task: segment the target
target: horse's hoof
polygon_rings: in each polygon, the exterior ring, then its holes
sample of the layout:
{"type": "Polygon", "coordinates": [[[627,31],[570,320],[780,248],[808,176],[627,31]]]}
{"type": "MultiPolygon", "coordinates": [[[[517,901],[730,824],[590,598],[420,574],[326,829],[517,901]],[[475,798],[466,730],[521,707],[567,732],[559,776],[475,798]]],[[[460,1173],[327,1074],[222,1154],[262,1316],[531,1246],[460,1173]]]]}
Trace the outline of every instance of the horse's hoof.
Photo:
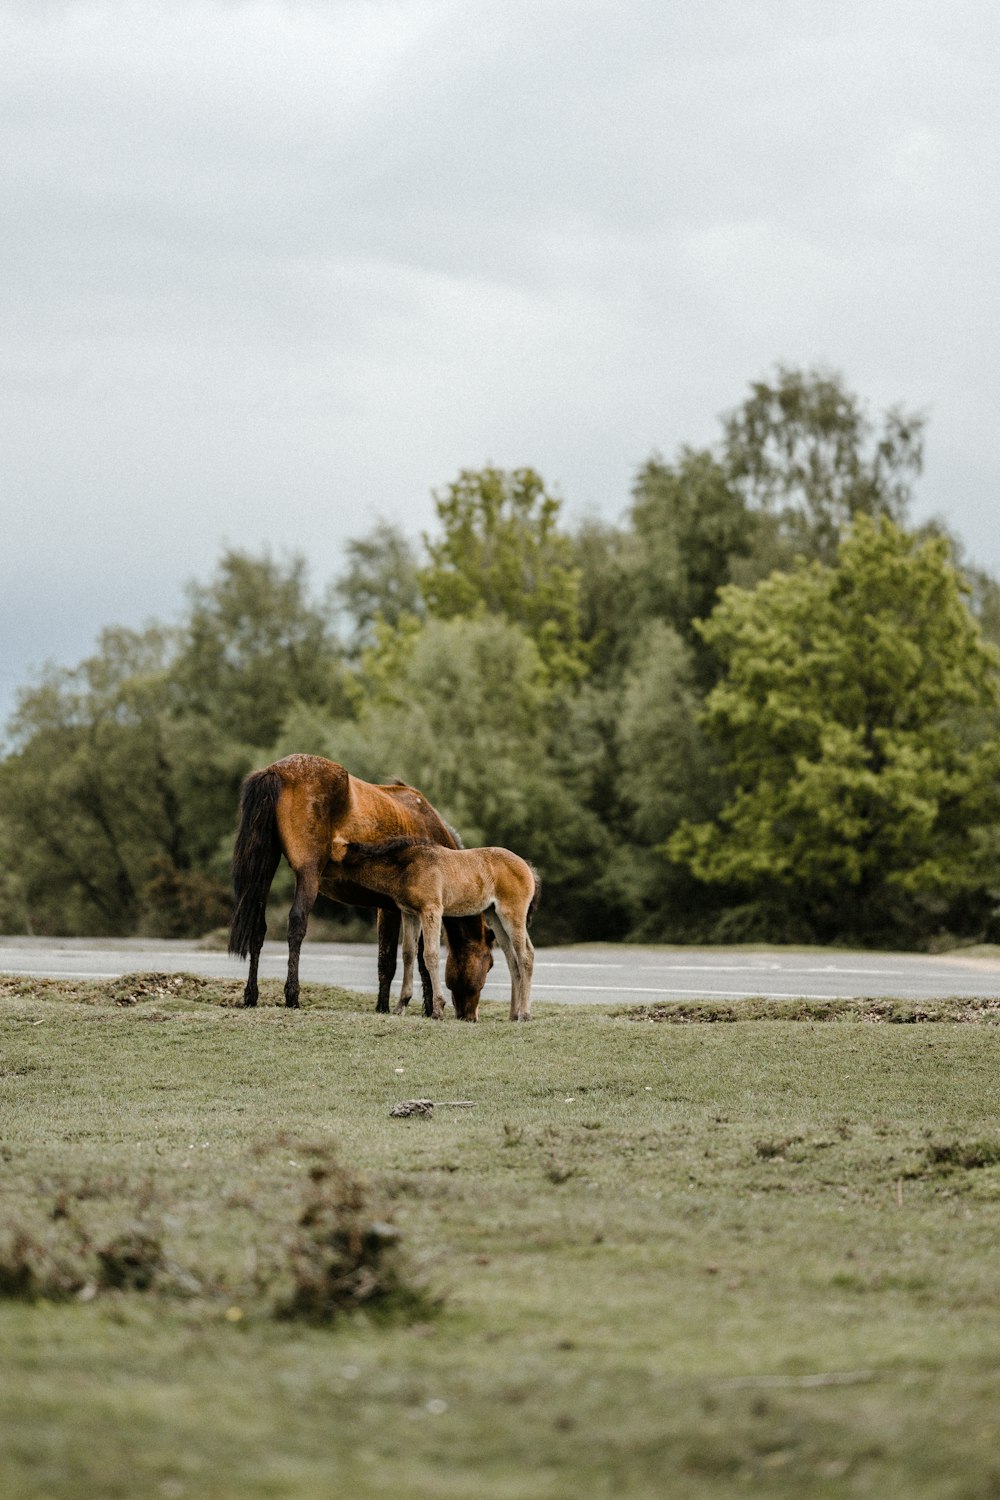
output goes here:
{"type": "Polygon", "coordinates": [[[243,1001],[243,1008],[256,1008],[257,1004],[257,1000],[256,997],[251,998],[246,996],[243,1001]]]}
{"type": "Polygon", "coordinates": [[[300,1003],[298,998],[286,998],[285,1004],[286,1008],[293,1009],[300,1009],[300,1003]]]}
{"type": "Polygon", "coordinates": [[[394,1014],[398,1016],[404,1015],[408,1013],[408,1001],[400,1000],[394,1008],[394,1014]]]}

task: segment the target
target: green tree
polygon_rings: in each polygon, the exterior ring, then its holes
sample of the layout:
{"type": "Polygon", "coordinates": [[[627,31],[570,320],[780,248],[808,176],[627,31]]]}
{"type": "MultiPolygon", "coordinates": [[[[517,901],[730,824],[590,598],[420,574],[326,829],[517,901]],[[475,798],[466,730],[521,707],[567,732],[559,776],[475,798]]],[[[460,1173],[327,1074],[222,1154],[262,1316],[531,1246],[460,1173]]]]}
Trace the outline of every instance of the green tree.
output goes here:
{"type": "Polygon", "coordinates": [[[634,936],[659,940],[678,939],[703,929],[707,905],[704,892],[687,870],[665,856],[664,847],[683,821],[709,818],[719,807],[718,751],[706,739],[699,722],[704,699],[698,686],[694,652],[673,627],[659,619],[647,621],[634,643],[632,656],[623,677],[614,735],[622,811],[615,861],[615,879],[631,915],[631,930],[634,936]]]}
{"type": "MultiPolygon", "coordinates": [[[[139,632],[111,628],[101,634],[98,651],[74,670],[51,670],[36,687],[23,691],[10,727],[13,749],[0,768],[0,821],[17,856],[18,894],[24,925],[45,932],[131,932],[149,913],[148,882],[169,876],[177,899],[190,913],[186,930],[200,931],[226,920],[227,884],[207,870],[223,827],[232,823],[232,801],[222,811],[217,793],[214,821],[199,787],[216,785],[220,769],[203,737],[180,713],[170,669],[176,636],[158,626],[139,632]]],[[[166,930],[177,931],[176,914],[165,913],[166,930]]]]}
{"type": "Polygon", "coordinates": [[[857,396],[847,390],[839,374],[779,367],[773,382],[752,382],[750,397],[725,419],[721,458],[729,478],[749,508],[775,516],[781,534],[794,552],[832,563],[840,541],[857,515],[886,516],[900,523],[905,521],[913,480],[922,469],[924,416],[895,407],[885,413],[878,428],[857,396]]]}
{"type": "MultiPolygon", "coordinates": [[[[34,934],[34,924],[24,875],[20,867],[17,836],[8,819],[0,817],[0,932],[34,934]]],[[[0,763],[0,803],[2,803],[4,767],[0,763]]]]}
{"type": "Polygon", "coordinates": [[[349,620],[352,628],[351,647],[355,654],[375,644],[377,629],[380,622],[396,628],[405,616],[419,617],[425,612],[418,577],[418,563],[411,543],[399,529],[385,522],[379,522],[368,536],[350,540],[346,543],[347,567],[333,586],[332,594],[335,605],[349,620]]]}
{"type": "Polygon", "coordinates": [[[209,584],[191,583],[187,588],[189,611],[172,674],[187,710],[210,721],[212,735],[248,746],[266,747],[273,741],[288,710],[295,701],[320,702],[337,709],[345,702],[346,680],[332,626],[331,610],[313,604],[308,595],[305,559],[296,556],[284,563],[234,550],[225,551],[209,584]]]}
{"type": "Polygon", "coordinates": [[[580,633],[585,647],[588,676],[591,680],[620,675],[634,638],[634,615],[631,603],[634,595],[633,578],[635,558],[633,540],[630,530],[593,518],[586,518],[571,535],[573,565],[579,576],[580,633]]]}
{"type": "Polygon", "coordinates": [[[655,454],[641,467],[635,480],[630,518],[633,536],[631,597],[639,620],[653,618],[666,622],[699,651],[704,648],[693,622],[708,615],[716,603],[719,588],[732,580],[737,561],[749,559],[767,523],[763,516],[750,511],[721,463],[711,452],[683,448],[675,464],[667,464],[655,454]]]}
{"type": "Polygon", "coordinates": [[[428,612],[436,618],[449,619],[482,611],[501,616],[522,627],[532,639],[552,680],[577,681],[584,673],[584,653],[580,630],[580,574],[574,563],[572,541],[558,529],[560,501],[548,493],[540,476],[529,468],[506,471],[488,467],[479,471],[462,471],[458,479],[434,496],[443,535],[438,539],[425,538],[430,563],[418,576],[428,612]]]}
{"type": "Polygon", "coordinates": [[[725,669],[708,698],[705,727],[723,749],[731,790],[716,820],[683,825],[668,842],[669,852],[704,882],[720,884],[803,919],[820,937],[917,937],[945,920],[949,905],[985,888],[989,876],[975,856],[976,842],[997,818],[997,660],[966,606],[962,585],[943,539],[915,540],[890,521],[859,517],[842,545],[836,567],[816,563],[771,577],[752,591],[729,587],[703,630],[725,669]]]}
{"type": "Polygon", "coordinates": [[[650,622],[637,642],[632,665],[626,675],[617,732],[623,793],[630,808],[631,831],[637,842],[651,846],[665,843],[684,819],[698,818],[712,813],[716,798],[717,755],[707,743],[699,722],[703,701],[696,687],[692,654],[677,632],[662,621],[650,622]]]}

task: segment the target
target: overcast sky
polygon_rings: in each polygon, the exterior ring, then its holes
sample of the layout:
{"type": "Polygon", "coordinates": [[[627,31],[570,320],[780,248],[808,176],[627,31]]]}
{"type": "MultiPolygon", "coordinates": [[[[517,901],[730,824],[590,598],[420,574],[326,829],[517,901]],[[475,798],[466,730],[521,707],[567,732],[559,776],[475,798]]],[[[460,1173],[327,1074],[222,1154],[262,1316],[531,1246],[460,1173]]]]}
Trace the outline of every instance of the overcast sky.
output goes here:
{"type": "Polygon", "coordinates": [[[716,439],[719,417],[778,362],[833,367],[878,411],[897,401],[929,412],[919,514],[942,513],[980,563],[999,573],[997,72],[1000,11],[990,0],[376,0],[22,0],[0,0],[2,388],[0,392],[0,712],[47,657],[72,665],[90,651],[101,625],[177,616],[186,578],[209,579],[224,544],[306,552],[317,590],[339,571],[344,541],[387,517],[416,535],[433,521],[431,492],[465,467],[534,465],[570,512],[622,516],[635,469],[649,453],[716,439]]]}

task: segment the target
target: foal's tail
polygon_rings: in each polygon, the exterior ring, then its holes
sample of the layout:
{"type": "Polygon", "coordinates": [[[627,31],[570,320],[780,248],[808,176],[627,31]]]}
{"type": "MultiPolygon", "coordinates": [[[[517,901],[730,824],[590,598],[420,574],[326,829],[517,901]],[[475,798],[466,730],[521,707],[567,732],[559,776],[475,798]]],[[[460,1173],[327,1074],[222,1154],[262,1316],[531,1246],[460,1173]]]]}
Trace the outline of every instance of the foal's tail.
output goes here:
{"type": "Polygon", "coordinates": [[[249,775],[244,781],[241,794],[240,821],[235,842],[232,865],[232,879],[235,902],[230,926],[229,953],[244,958],[262,943],[265,930],[265,909],[267,897],[281,854],[275,811],[282,784],[279,774],[271,767],[249,775]]]}
{"type": "Polygon", "coordinates": [[[534,891],[526,915],[526,925],[530,925],[540,901],[541,891],[541,879],[535,866],[528,864],[534,879],[534,891]]]}

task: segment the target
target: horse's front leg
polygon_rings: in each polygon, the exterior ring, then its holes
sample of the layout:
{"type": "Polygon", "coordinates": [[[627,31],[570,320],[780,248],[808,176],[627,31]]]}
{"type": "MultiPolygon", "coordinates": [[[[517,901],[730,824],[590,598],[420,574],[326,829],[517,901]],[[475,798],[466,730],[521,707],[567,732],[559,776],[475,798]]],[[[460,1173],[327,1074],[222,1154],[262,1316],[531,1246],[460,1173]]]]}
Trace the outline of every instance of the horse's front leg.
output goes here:
{"type": "Polygon", "coordinates": [[[423,910],[420,915],[420,924],[423,938],[424,960],[430,977],[433,995],[431,1017],[437,1020],[443,1019],[444,1005],[440,974],[440,951],[442,916],[441,908],[430,907],[423,910]]]}
{"type": "Polygon", "coordinates": [[[288,969],[284,991],[286,1007],[299,1008],[299,960],[301,947],[307,929],[308,919],[317,898],[319,887],[319,874],[316,868],[306,868],[296,871],[296,889],[288,921],[288,944],[289,950],[288,969]]]}
{"type": "Polygon", "coordinates": [[[377,915],[378,949],[378,977],[379,983],[376,1013],[388,1013],[391,987],[395,975],[401,918],[400,912],[394,907],[379,907],[377,915]]]}
{"type": "Polygon", "coordinates": [[[404,1014],[413,994],[413,972],[419,937],[419,923],[413,914],[405,913],[402,918],[402,935],[403,975],[400,996],[394,1012],[399,1015],[404,1014]]]}

